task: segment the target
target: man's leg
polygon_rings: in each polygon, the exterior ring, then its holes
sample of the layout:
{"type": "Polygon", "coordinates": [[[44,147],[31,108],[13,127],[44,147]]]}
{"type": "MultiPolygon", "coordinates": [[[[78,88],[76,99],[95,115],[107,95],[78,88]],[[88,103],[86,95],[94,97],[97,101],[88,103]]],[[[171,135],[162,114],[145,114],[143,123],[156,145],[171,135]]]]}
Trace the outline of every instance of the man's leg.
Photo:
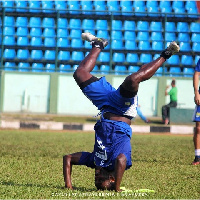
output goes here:
{"type": "Polygon", "coordinates": [[[167,119],[167,105],[163,105],[165,106],[162,106],[162,118],[164,124],[166,117],[167,119]]]}
{"type": "Polygon", "coordinates": [[[194,133],[193,139],[195,151],[195,158],[192,164],[195,165],[196,165],[200,164],[200,122],[196,122],[196,129],[194,133]]]}
{"type": "Polygon", "coordinates": [[[95,66],[97,58],[102,49],[103,49],[107,46],[108,42],[107,40],[98,38],[89,33],[82,33],[82,39],[92,43],[92,49],[90,52],[79,65],[79,66],[74,73],[74,77],[78,85],[88,80],[93,76],[90,72],[92,71],[95,66]]]}

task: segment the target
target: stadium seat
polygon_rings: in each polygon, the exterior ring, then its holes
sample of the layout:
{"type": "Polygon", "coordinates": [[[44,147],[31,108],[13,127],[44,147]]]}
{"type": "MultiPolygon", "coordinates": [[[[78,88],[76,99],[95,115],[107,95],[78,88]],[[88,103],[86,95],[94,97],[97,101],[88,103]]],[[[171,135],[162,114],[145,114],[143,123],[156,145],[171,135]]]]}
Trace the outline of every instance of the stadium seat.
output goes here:
{"type": "Polygon", "coordinates": [[[31,46],[38,46],[38,47],[42,46],[42,41],[41,37],[32,37],[30,43],[31,46]]]}
{"type": "MultiPolygon", "coordinates": [[[[159,8],[157,7],[147,7],[148,16],[153,17],[159,17],[160,16],[159,12],[159,8]]],[[[148,1],[147,0],[147,2],[148,2],[148,1]]],[[[156,1],[155,0],[155,2],[156,2],[156,1]]]]}
{"type": "Polygon", "coordinates": [[[183,73],[184,77],[193,77],[194,72],[194,68],[186,68],[184,67],[183,69],[183,73]]]}
{"type": "Polygon", "coordinates": [[[5,27],[4,26],[3,31],[4,36],[13,36],[15,34],[15,30],[14,27],[5,27]]]}
{"type": "Polygon", "coordinates": [[[118,75],[123,75],[127,73],[127,70],[125,66],[116,65],[114,69],[115,70],[115,74],[118,75]]]}
{"type": "Polygon", "coordinates": [[[45,66],[46,72],[55,72],[55,64],[46,64],[45,66]]]}
{"type": "Polygon", "coordinates": [[[176,29],[175,22],[166,22],[165,25],[165,31],[170,32],[176,32],[176,29]]]}
{"type": "Polygon", "coordinates": [[[151,49],[150,42],[148,41],[139,41],[138,45],[138,49],[141,50],[150,50],[151,49]]]}
{"type": "Polygon", "coordinates": [[[127,53],[126,58],[126,62],[133,63],[137,63],[139,60],[138,54],[132,53],[127,53]]]}
{"type": "Polygon", "coordinates": [[[24,37],[21,36],[17,38],[17,45],[22,46],[28,46],[29,44],[29,42],[28,37],[22,36],[24,37]]]}
{"type": "Polygon", "coordinates": [[[120,31],[113,30],[111,33],[111,38],[114,39],[122,39],[122,32],[120,31]]]}
{"type": "Polygon", "coordinates": [[[20,62],[18,65],[18,71],[25,72],[30,71],[30,65],[31,64],[27,63],[20,62]]]}
{"type": "Polygon", "coordinates": [[[93,4],[94,6],[99,5],[105,5],[105,1],[103,0],[99,0],[97,1],[93,1],[93,4]]]}
{"type": "Polygon", "coordinates": [[[3,22],[4,26],[12,26],[12,28],[15,24],[15,20],[13,16],[5,16],[4,19],[4,24],[3,22]]]}
{"type": "Polygon", "coordinates": [[[146,16],[147,16],[146,8],[144,7],[135,7],[135,16],[136,16],[140,17],[141,15],[141,17],[146,16]]]}
{"type": "Polygon", "coordinates": [[[156,31],[161,32],[162,30],[162,22],[151,21],[153,22],[150,23],[150,27],[149,27],[151,31],[156,31]]]}
{"type": "Polygon", "coordinates": [[[189,8],[191,9],[187,10],[188,17],[193,18],[198,18],[198,13],[199,15],[198,10],[197,8],[189,8]]]}
{"type": "Polygon", "coordinates": [[[175,77],[180,76],[181,71],[180,67],[170,67],[169,72],[171,77],[172,76],[177,76],[175,77]]]}
{"type": "Polygon", "coordinates": [[[58,71],[61,73],[67,73],[72,71],[71,66],[71,65],[60,64],[59,67],[60,70],[58,71]]]}
{"type": "Polygon", "coordinates": [[[84,43],[84,48],[89,49],[91,49],[91,44],[88,42],[86,41],[82,42],[84,43]]]}
{"type": "Polygon", "coordinates": [[[71,59],[75,61],[82,61],[84,58],[83,52],[80,52],[74,51],[73,50],[71,59]]]}
{"type": "Polygon", "coordinates": [[[193,33],[200,33],[200,23],[196,22],[191,22],[190,27],[190,31],[193,33]]]}
{"type": "Polygon", "coordinates": [[[165,32],[165,39],[168,43],[168,41],[172,42],[170,41],[175,41],[176,40],[176,36],[175,32],[165,32]]]}
{"type": "Polygon", "coordinates": [[[72,29],[81,29],[81,20],[79,19],[70,19],[69,22],[69,28],[72,29]]]}
{"type": "Polygon", "coordinates": [[[137,24],[137,30],[140,31],[148,31],[149,29],[149,23],[146,21],[138,21],[137,24]]]}
{"type": "Polygon", "coordinates": [[[8,1],[4,0],[2,1],[0,2],[2,2],[2,6],[4,7],[6,12],[13,12],[14,10],[14,1],[6,0],[8,1]]]}
{"type": "Polygon", "coordinates": [[[175,17],[186,17],[187,15],[185,13],[185,8],[175,8],[174,11],[175,17]]]}
{"type": "Polygon", "coordinates": [[[196,8],[197,7],[196,2],[197,1],[189,1],[189,0],[185,2],[185,9],[188,10],[191,8],[196,8]]]}
{"type": "Polygon", "coordinates": [[[124,34],[124,40],[135,40],[136,38],[136,33],[132,31],[125,31],[124,34]]]}
{"type": "MultiPolygon", "coordinates": [[[[106,10],[106,5],[104,4],[98,4],[100,5],[96,5],[94,6],[95,14],[98,15],[105,15],[109,13],[105,12],[106,10]]],[[[94,2],[95,2],[95,1],[94,0],[94,2]]]]}
{"type": "Polygon", "coordinates": [[[132,16],[133,15],[133,11],[131,6],[122,6],[121,9],[121,14],[125,16],[132,16]]]}
{"type": "Polygon", "coordinates": [[[66,8],[67,10],[67,6],[66,1],[55,1],[55,8],[58,12],[63,14],[67,13],[66,8]]]}
{"type": "Polygon", "coordinates": [[[54,11],[54,5],[53,1],[42,1],[42,12],[45,13],[53,13],[54,11]]]}
{"type": "Polygon", "coordinates": [[[177,32],[189,32],[189,26],[187,22],[177,22],[177,32]]]}
{"type": "Polygon", "coordinates": [[[44,70],[44,65],[41,63],[33,63],[32,66],[32,72],[43,72],[44,70]]]}
{"type": "Polygon", "coordinates": [[[192,50],[195,52],[200,52],[200,42],[194,42],[192,45],[192,50]]]}
{"type": "Polygon", "coordinates": [[[125,43],[125,49],[128,50],[136,50],[137,49],[137,45],[135,41],[133,40],[126,40],[125,43]]]}
{"type": "Polygon", "coordinates": [[[154,54],[153,59],[154,60],[155,60],[160,57],[160,54],[154,54]]]}
{"type": "Polygon", "coordinates": [[[28,28],[26,27],[18,27],[17,30],[16,35],[19,36],[27,36],[28,34],[28,28]]]}
{"type": "Polygon", "coordinates": [[[171,13],[172,13],[172,8],[170,7],[162,7],[161,9],[161,13],[163,14],[161,14],[164,18],[165,16],[169,17],[173,17],[173,14],[168,14],[171,13]]]}
{"type": "Polygon", "coordinates": [[[140,56],[140,62],[143,63],[148,63],[152,61],[152,55],[150,54],[146,54],[142,53],[140,56]]]}
{"type": "Polygon", "coordinates": [[[161,0],[159,6],[160,8],[171,7],[171,1],[169,1],[161,0]]]}
{"type": "Polygon", "coordinates": [[[107,5],[108,11],[111,11],[113,15],[119,15],[119,12],[117,11],[120,11],[120,5],[119,7],[118,1],[107,1],[107,5]]]}
{"type": "Polygon", "coordinates": [[[3,55],[4,58],[10,59],[14,59],[16,57],[16,53],[14,49],[5,49],[3,55]]]}
{"type": "Polygon", "coordinates": [[[112,58],[113,62],[125,62],[125,57],[124,53],[113,53],[113,60],[112,58]]]}
{"type": "Polygon", "coordinates": [[[109,62],[110,60],[110,53],[108,52],[100,52],[100,53],[97,60],[101,62],[109,62]]]}
{"type": "Polygon", "coordinates": [[[69,33],[67,29],[57,29],[57,37],[60,38],[67,38],[69,35],[69,33]]]}
{"type": "Polygon", "coordinates": [[[108,28],[107,20],[96,20],[96,24],[95,29],[98,30],[107,30],[108,28]]]}
{"type": "Polygon", "coordinates": [[[44,59],[49,60],[55,60],[55,51],[53,50],[45,50],[44,57],[44,59]]]}
{"type": "Polygon", "coordinates": [[[99,73],[99,71],[98,73],[99,69],[97,65],[96,64],[91,73],[94,74],[99,73]]]}
{"type": "Polygon", "coordinates": [[[92,15],[93,14],[92,9],[93,11],[93,7],[91,1],[84,1],[87,2],[91,2],[87,4],[85,2],[85,4],[81,6],[82,14],[87,15],[92,15]]]}
{"type": "Polygon", "coordinates": [[[58,56],[58,60],[70,60],[70,52],[68,51],[59,51],[58,56]]]}
{"type": "Polygon", "coordinates": [[[122,7],[123,6],[130,7],[134,6],[132,4],[133,2],[129,0],[125,0],[127,1],[120,1],[120,6],[122,7]]]}
{"type": "Polygon", "coordinates": [[[54,18],[49,18],[45,17],[44,19],[43,17],[42,23],[42,27],[45,28],[54,28],[55,24],[55,22],[54,18]]]}
{"type": "Polygon", "coordinates": [[[122,21],[120,20],[112,20],[112,30],[120,30],[121,32],[122,28],[122,21]]]}
{"type": "Polygon", "coordinates": [[[167,72],[167,68],[165,67],[161,67],[156,71],[155,76],[162,76],[163,74],[163,69],[165,74],[167,72]]]}
{"type": "Polygon", "coordinates": [[[134,8],[139,7],[145,7],[145,1],[133,1],[133,6],[134,8]]]}
{"type": "Polygon", "coordinates": [[[191,40],[193,42],[200,42],[200,33],[192,33],[191,40]]]}
{"type": "Polygon", "coordinates": [[[4,66],[4,70],[8,71],[12,71],[16,70],[16,64],[13,62],[5,62],[4,66]]]}
{"type": "Polygon", "coordinates": [[[69,44],[69,40],[66,38],[58,38],[57,42],[57,46],[60,47],[69,47],[70,45],[69,44]]]}
{"type": "Polygon", "coordinates": [[[162,32],[152,32],[151,35],[151,40],[156,41],[162,41],[163,39],[162,32]]]}
{"type": "Polygon", "coordinates": [[[177,38],[179,42],[188,42],[190,39],[190,37],[188,33],[178,33],[178,38],[177,38]]]}
{"type": "Polygon", "coordinates": [[[152,50],[158,50],[162,51],[163,49],[163,42],[157,41],[153,41],[152,44],[152,50]]]}
{"type": "Polygon", "coordinates": [[[17,57],[18,59],[22,59],[27,60],[29,57],[29,51],[26,49],[18,49],[17,52],[17,57]]]}
{"type": "Polygon", "coordinates": [[[43,56],[42,50],[32,50],[31,53],[31,57],[30,55],[31,59],[36,60],[40,60],[44,57],[43,56]]]}
{"type": "Polygon", "coordinates": [[[55,30],[52,28],[44,28],[43,33],[43,37],[55,37],[55,30]]]}
{"type": "Polygon", "coordinates": [[[15,26],[18,27],[27,27],[28,25],[28,21],[27,17],[17,17],[16,20],[15,26]]]}
{"type": "Polygon", "coordinates": [[[191,47],[189,42],[180,42],[180,51],[191,51],[191,47]]]}
{"type": "Polygon", "coordinates": [[[123,44],[122,40],[113,40],[112,43],[112,49],[117,50],[122,50],[123,48],[123,44]]]}
{"type": "Polygon", "coordinates": [[[174,0],[173,2],[172,0],[172,7],[173,9],[178,8],[183,8],[184,6],[184,5],[183,1],[178,0],[174,0]]]}
{"type": "Polygon", "coordinates": [[[76,38],[80,39],[81,37],[82,31],[79,29],[71,29],[70,31],[70,35],[68,35],[72,38],[76,38]]]}
{"type": "Polygon", "coordinates": [[[29,27],[31,28],[35,27],[36,28],[41,28],[41,18],[39,17],[30,17],[29,23],[29,27]]]}
{"type": "Polygon", "coordinates": [[[128,69],[128,73],[131,74],[136,72],[141,68],[138,66],[129,66],[128,69]]]}
{"type": "Polygon", "coordinates": [[[68,28],[68,23],[67,19],[63,18],[59,18],[57,24],[57,28],[62,28],[66,29],[67,26],[68,28]]]}
{"type": "Polygon", "coordinates": [[[110,66],[108,65],[102,65],[101,64],[100,69],[101,74],[109,74],[110,68],[110,66]]]}
{"type": "Polygon", "coordinates": [[[174,55],[170,57],[167,61],[168,64],[173,65],[179,65],[180,64],[180,60],[178,55],[174,55]]]}
{"type": "Polygon", "coordinates": [[[73,67],[73,71],[75,71],[78,67],[80,65],[73,65],[72,69],[73,67]]]}
{"type": "Polygon", "coordinates": [[[3,44],[6,45],[15,45],[15,40],[14,36],[4,36],[3,40],[3,44]]]}
{"type": "Polygon", "coordinates": [[[191,55],[182,55],[181,58],[181,64],[185,65],[189,65],[192,66],[193,64],[193,59],[191,55]]]}
{"type": "Polygon", "coordinates": [[[30,31],[30,36],[33,37],[41,37],[42,33],[42,29],[40,28],[31,28],[30,31]]]}
{"type": "Polygon", "coordinates": [[[40,9],[40,1],[29,1],[29,12],[36,13],[43,11],[41,10],[40,9]]]}
{"type": "Polygon", "coordinates": [[[148,32],[140,31],[137,33],[137,35],[136,39],[139,40],[144,41],[145,40],[149,40],[149,33],[148,32]]]}
{"type": "MultiPolygon", "coordinates": [[[[68,4],[68,9],[70,14],[79,14],[82,13],[78,10],[80,10],[80,5],[78,4],[70,4],[69,6],[68,4]]],[[[68,0],[68,2],[69,2],[69,1],[68,0]]]]}
{"type": "Polygon", "coordinates": [[[136,28],[135,21],[131,21],[125,20],[123,25],[123,29],[126,31],[135,31],[136,28]]]}
{"type": "Polygon", "coordinates": [[[74,48],[82,48],[83,44],[81,39],[77,39],[73,38],[71,41],[71,47],[74,48]]]}
{"type": "Polygon", "coordinates": [[[55,38],[50,37],[52,38],[48,37],[46,37],[44,40],[44,46],[47,47],[55,47],[56,45],[56,43],[55,38]]]}
{"type": "Polygon", "coordinates": [[[106,30],[97,30],[97,37],[100,37],[108,39],[109,37],[108,31],[106,30]]]}
{"type": "Polygon", "coordinates": [[[195,58],[195,64],[197,64],[197,63],[200,58],[200,56],[196,55],[195,58]]]}
{"type": "Polygon", "coordinates": [[[82,24],[82,29],[86,30],[84,29],[91,30],[89,29],[94,30],[95,25],[94,20],[90,19],[83,19],[82,24]]]}

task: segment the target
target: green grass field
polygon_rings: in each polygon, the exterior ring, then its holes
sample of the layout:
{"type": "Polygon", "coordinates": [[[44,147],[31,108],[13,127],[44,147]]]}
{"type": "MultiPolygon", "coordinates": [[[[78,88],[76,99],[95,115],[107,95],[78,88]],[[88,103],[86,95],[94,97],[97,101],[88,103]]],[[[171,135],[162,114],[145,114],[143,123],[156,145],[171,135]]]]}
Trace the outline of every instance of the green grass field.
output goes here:
{"type": "Polygon", "coordinates": [[[200,195],[200,166],[192,166],[191,163],[194,157],[192,136],[179,136],[152,134],[134,134],[132,138],[132,157],[133,167],[125,172],[121,186],[123,186],[134,191],[138,189],[148,189],[155,190],[155,193],[144,192],[122,193],[96,191],[94,184],[94,170],[88,168],[84,166],[74,166],[72,176],[73,185],[76,189],[72,191],[63,188],[64,185],[62,173],[62,159],[63,155],[79,151],[93,151],[94,134],[90,133],[63,131],[13,130],[0,130],[0,158],[1,162],[0,175],[0,199],[199,199],[200,195]]]}

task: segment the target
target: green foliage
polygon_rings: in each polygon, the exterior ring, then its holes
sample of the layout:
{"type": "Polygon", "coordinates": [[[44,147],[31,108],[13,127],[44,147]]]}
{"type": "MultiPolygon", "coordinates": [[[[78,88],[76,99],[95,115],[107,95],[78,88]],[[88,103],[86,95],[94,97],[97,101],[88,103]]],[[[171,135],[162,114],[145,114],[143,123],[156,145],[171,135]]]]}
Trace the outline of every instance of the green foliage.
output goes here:
{"type": "Polygon", "coordinates": [[[0,199],[198,199],[200,195],[200,189],[199,185],[200,181],[199,170],[199,166],[192,166],[191,163],[194,157],[192,138],[191,136],[182,136],[143,134],[134,134],[132,140],[132,158],[133,164],[132,168],[126,171],[123,178],[122,185],[128,189],[135,191],[139,189],[146,189],[155,190],[155,193],[139,193],[135,192],[121,193],[97,191],[94,185],[94,170],[83,166],[73,166],[72,181],[75,190],[71,191],[64,188],[62,172],[62,159],[63,155],[80,151],[92,151],[94,140],[94,134],[90,133],[71,131],[47,131],[15,130],[1,130],[0,135],[0,161],[1,165],[0,172],[0,199]]]}

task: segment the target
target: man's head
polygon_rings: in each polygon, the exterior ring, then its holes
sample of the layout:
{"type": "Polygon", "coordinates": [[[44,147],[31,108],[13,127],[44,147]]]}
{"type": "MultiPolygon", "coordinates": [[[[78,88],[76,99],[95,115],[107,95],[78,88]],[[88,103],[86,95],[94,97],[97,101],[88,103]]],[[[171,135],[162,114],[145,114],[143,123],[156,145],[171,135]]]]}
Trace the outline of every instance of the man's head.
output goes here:
{"type": "Polygon", "coordinates": [[[114,190],[115,188],[115,184],[114,171],[109,171],[104,168],[100,167],[96,167],[95,170],[95,187],[96,185],[97,189],[102,190],[114,190]]]}
{"type": "Polygon", "coordinates": [[[176,85],[175,80],[174,78],[171,83],[171,86],[174,87],[175,87],[175,83],[176,85]]]}

